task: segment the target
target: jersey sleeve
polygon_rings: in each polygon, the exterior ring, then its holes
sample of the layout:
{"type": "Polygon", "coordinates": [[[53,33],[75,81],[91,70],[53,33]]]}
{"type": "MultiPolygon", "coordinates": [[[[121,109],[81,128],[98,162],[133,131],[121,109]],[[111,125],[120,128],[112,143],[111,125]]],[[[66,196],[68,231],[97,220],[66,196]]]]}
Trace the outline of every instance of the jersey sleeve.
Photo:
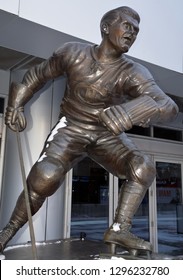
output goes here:
{"type": "Polygon", "coordinates": [[[23,84],[29,88],[33,93],[37,91],[44,86],[44,84],[48,81],[58,77],[64,75],[65,72],[67,67],[66,58],[70,47],[69,44],[66,44],[53,53],[53,55],[43,62],[42,63],[32,67],[26,72],[23,78],[22,83],[23,84]]]}
{"type": "Polygon", "coordinates": [[[162,91],[156,83],[148,69],[141,65],[137,63],[135,63],[131,70],[127,74],[127,78],[125,84],[125,90],[127,93],[133,100],[126,103],[126,104],[122,105],[127,114],[131,116],[133,124],[140,124],[145,126],[149,124],[156,123],[161,123],[173,120],[177,115],[178,111],[178,107],[172,99],[162,91]],[[149,113],[152,111],[152,114],[149,113]]]}

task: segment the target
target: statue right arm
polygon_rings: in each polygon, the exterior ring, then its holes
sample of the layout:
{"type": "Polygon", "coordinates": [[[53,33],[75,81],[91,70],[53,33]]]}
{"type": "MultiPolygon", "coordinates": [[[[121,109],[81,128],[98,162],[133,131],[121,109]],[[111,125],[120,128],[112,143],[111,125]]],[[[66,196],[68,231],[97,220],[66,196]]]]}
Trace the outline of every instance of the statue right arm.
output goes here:
{"type": "Polygon", "coordinates": [[[31,68],[26,72],[23,78],[22,83],[18,83],[12,82],[9,92],[8,104],[5,117],[5,122],[8,127],[14,131],[18,130],[21,131],[25,129],[26,125],[26,120],[23,112],[24,110],[24,106],[32,97],[36,92],[44,86],[47,81],[55,78],[64,74],[63,67],[61,60],[62,56],[62,52],[60,50],[59,55],[55,53],[52,57],[38,65],[31,68]]]}

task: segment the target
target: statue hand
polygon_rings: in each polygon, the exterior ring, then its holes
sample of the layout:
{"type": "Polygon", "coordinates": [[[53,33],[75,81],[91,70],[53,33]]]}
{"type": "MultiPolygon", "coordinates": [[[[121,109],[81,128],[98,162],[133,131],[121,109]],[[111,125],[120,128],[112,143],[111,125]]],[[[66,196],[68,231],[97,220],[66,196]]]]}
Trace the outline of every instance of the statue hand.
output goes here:
{"type": "Polygon", "coordinates": [[[16,131],[18,127],[18,131],[23,131],[25,129],[26,125],[26,120],[23,111],[24,111],[23,107],[15,108],[8,106],[6,110],[5,119],[5,123],[11,130],[16,131]]]}
{"type": "Polygon", "coordinates": [[[125,131],[122,120],[121,115],[116,108],[116,106],[112,106],[105,109],[100,113],[99,118],[103,125],[107,127],[107,129],[113,133],[113,134],[118,135],[125,131]]]}

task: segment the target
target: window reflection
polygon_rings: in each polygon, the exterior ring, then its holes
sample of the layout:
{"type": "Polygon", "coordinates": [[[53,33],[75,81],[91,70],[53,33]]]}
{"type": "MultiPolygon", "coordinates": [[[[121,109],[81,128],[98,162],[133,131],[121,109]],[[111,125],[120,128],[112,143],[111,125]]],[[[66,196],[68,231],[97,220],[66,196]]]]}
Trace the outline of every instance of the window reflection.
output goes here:
{"type": "Polygon", "coordinates": [[[182,194],[181,187],[181,165],[179,164],[173,163],[157,162],[156,165],[157,174],[156,178],[157,194],[157,201],[158,205],[163,204],[167,204],[171,203],[172,204],[181,203],[182,201],[181,196],[182,198],[181,192],[182,194]]]}
{"type": "Polygon", "coordinates": [[[157,174],[156,184],[157,202],[157,214],[158,236],[158,252],[174,255],[178,255],[183,253],[183,215],[182,192],[182,185],[181,168],[181,164],[177,163],[161,162],[156,162],[157,174]]]}

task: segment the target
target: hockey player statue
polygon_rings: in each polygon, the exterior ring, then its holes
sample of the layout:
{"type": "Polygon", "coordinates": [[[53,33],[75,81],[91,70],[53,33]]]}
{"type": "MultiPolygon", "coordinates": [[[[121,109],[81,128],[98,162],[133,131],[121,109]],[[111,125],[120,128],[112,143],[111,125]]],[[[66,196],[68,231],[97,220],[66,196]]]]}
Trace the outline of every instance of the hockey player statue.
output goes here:
{"type": "MultiPolygon", "coordinates": [[[[61,104],[61,108],[59,120],[48,137],[39,158],[32,168],[27,178],[27,183],[32,214],[33,215],[39,210],[47,197],[55,193],[64,180],[65,174],[79,162],[87,156],[99,164],[108,171],[119,178],[127,178],[121,190],[113,224],[107,230],[104,235],[104,241],[113,247],[118,246],[125,248],[134,255],[141,251],[150,253],[152,249],[150,242],[144,240],[131,233],[132,220],[147,190],[154,180],[156,172],[155,167],[149,156],[142,153],[125,133],[135,125],[145,127],[155,123],[161,123],[173,120],[178,112],[178,108],[174,101],[163,92],[155,82],[152,76],[146,68],[125,56],[136,39],[139,31],[140,18],[137,12],[125,5],[107,12],[102,18],[100,27],[102,38],[101,43],[97,45],[88,43],[70,42],[63,45],[49,58],[40,64],[32,67],[25,74],[21,83],[12,83],[10,88],[8,104],[5,119],[6,125],[15,132],[17,124],[20,132],[26,128],[26,121],[23,111],[26,104],[38,90],[44,86],[47,81],[63,75],[67,76],[67,82],[65,94],[61,104]]],[[[15,208],[7,225],[0,233],[0,251],[2,252],[8,242],[28,220],[25,203],[24,190],[18,198],[15,208]]]]}

